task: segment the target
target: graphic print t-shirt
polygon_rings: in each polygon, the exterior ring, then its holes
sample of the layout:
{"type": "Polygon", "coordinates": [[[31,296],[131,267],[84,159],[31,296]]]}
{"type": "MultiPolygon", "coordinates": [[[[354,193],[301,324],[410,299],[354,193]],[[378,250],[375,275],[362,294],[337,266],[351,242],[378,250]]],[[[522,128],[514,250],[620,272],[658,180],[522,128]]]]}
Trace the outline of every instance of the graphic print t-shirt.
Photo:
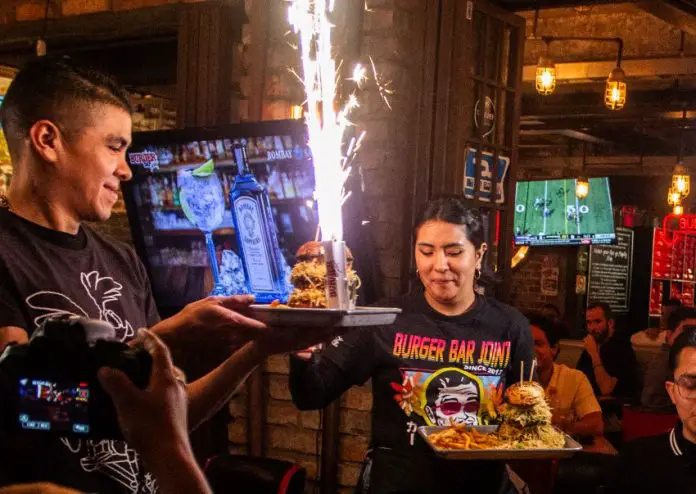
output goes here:
{"type": "MultiPolygon", "coordinates": [[[[518,381],[520,376],[520,363],[524,361],[525,375],[527,379],[534,356],[531,336],[526,319],[514,309],[492,299],[478,297],[473,308],[463,315],[455,317],[444,316],[431,309],[420,292],[408,295],[389,305],[401,307],[404,311],[392,326],[365,328],[336,339],[319,353],[318,359],[326,359],[340,368],[346,387],[363,384],[372,377],[373,403],[372,448],[381,448],[397,455],[421,457],[433,454],[417,433],[417,427],[427,425],[447,426],[451,424],[484,425],[493,422],[494,400],[500,396],[507,383],[518,381]]],[[[502,465],[498,465],[498,478],[488,478],[485,483],[493,488],[502,475],[502,465]]],[[[481,473],[494,465],[475,462],[474,466],[481,473]]],[[[423,462],[418,462],[418,475],[425,475],[423,462]]],[[[467,476],[465,465],[458,465],[459,474],[467,476]]],[[[380,467],[376,460],[373,469],[375,474],[380,467]]]]}
{"type": "MultiPolygon", "coordinates": [[[[15,326],[24,328],[30,336],[37,326],[47,317],[59,314],[72,314],[107,321],[116,328],[116,336],[122,341],[132,340],[138,327],[149,327],[159,320],[146,272],[133,250],[125,245],[108,240],[84,225],[76,236],[51,230],[25,220],[0,207],[0,326],[15,326]]],[[[124,442],[52,438],[48,435],[32,434],[0,439],[0,483],[46,480],[87,492],[117,492],[148,493],[157,491],[154,481],[143,469],[136,452],[124,442]]]]}

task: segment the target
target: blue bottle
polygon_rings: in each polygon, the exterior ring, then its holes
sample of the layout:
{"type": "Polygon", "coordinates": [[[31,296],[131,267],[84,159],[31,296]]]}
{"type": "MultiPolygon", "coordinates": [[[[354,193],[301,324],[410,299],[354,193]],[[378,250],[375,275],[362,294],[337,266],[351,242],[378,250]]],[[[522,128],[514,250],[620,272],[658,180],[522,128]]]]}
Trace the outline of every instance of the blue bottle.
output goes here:
{"type": "Polygon", "coordinates": [[[235,144],[233,149],[238,172],[234,186],[230,192],[230,201],[235,227],[235,232],[240,256],[243,261],[246,281],[249,291],[255,295],[257,303],[269,303],[275,300],[286,302],[293,288],[286,283],[284,261],[279,246],[276,226],[268,194],[265,188],[259,184],[249,167],[245,147],[240,144],[235,144]]]}

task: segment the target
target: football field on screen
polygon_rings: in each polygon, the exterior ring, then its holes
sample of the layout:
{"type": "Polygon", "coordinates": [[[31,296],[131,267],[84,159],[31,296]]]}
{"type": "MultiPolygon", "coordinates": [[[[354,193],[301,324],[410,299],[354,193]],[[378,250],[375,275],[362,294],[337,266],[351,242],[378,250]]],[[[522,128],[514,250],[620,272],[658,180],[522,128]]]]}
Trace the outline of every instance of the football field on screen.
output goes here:
{"type": "Polygon", "coordinates": [[[557,235],[610,233],[614,231],[610,197],[606,179],[590,179],[590,192],[585,199],[577,199],[575,192],[576,183],[573,179],[533,182],[520,182],[517,186],[515,213],[515,227],[517,235],[557,235]]]}

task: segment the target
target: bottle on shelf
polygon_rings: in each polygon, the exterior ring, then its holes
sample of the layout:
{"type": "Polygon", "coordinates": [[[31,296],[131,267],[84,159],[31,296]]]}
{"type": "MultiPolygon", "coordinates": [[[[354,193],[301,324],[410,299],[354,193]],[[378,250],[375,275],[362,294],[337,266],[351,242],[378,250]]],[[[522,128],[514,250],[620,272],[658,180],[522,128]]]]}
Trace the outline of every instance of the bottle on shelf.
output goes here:
{"type": "Polygon", "coordinates": [[[172,174],[173,204],[173,206],[178,208],[181,205],[180,200],[178,183],[177,181],[176,174],[172,174]]]}
{"type": "Polygon", "coordinates": [[[159,188],[158,181],[156,177],[149,177],[148,181],[149,183],[150,198],[150,202],[153,207],[157,207],[161,206],[159,188]]]}
{"type": "Polygon", "coordinates": [[[174,204],[173,195],[173,191],[169,181],[169,178],[165,177],[164,181],[165,199],[165,207],[170,208],[172,208],[174,204]]]}
{"type": "Polygon", "coordinates": [[[249,167],[245,147],[236,144],[234,151],[238,169],[238,174],[230,194],[237,243],[243,263],[247,285],[250,292],[256,294],[256,300],[261,303],[269,303],[275,300],[287,301],[290,293],[290,286],[286,283],[283,265],[284,261],[279,245],[276,225],[267,190],[259,184],[249,167]]]}

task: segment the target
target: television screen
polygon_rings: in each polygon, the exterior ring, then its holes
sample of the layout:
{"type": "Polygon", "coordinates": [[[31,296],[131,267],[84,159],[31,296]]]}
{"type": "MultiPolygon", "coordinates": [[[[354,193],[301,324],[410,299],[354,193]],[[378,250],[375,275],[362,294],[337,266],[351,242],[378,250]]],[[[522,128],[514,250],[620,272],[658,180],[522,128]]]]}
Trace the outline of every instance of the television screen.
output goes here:
{"type": "Polygon", "coordinates": [[[576,196],[576,179],[570,179],[526,182],[517,182],[516,189],[514,225],[515,231],[515,242],[519,245],[565,245],[588,244],[607,244],[614,243],[616,238],[615,233],[611,198],[608,178],[590,178],[589,183],[589,194],[581,199],[576,196]]]}
{"type": "Polygon", "coordinates": [[[303,124],[294,121],[225,126],[215,129],[195,129],[138,133],[127,156],[134,177],[123,189],[136,246],[149,271],[155,299],[160,308],[178,308],[209,295],[255,294],[258,303],[269,303],[275,300],[286,301],[291,291],[290,271],[297,248],[316,234],[317,216],[313,200],[314,184],[313,166],[303,124]]]}

